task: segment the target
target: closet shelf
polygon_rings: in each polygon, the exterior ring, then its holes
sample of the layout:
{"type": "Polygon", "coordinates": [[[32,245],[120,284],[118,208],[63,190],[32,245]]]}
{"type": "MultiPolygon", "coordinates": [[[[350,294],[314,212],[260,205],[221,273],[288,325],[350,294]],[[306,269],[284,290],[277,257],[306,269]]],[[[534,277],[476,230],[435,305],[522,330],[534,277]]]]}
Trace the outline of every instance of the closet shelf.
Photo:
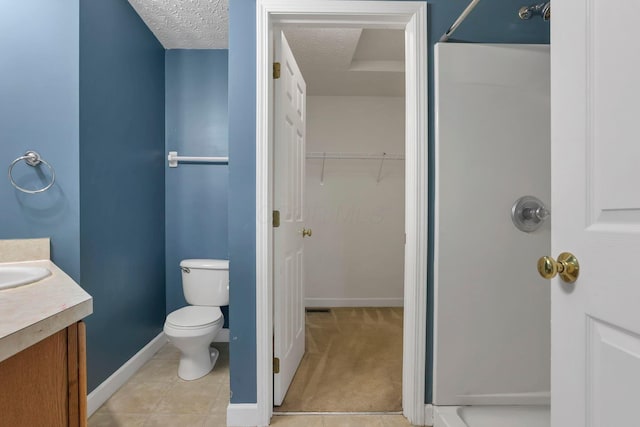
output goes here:
{"type": "Polygon", "coordinates": [[[404,155],[384,152],[382,153],[357,153],[335,152],[309,152],[305,155],[307,159],[322,159],[322,167],[320,179],[320,184],[323,185],[324,183],[325,161],[328,159],[335,160],[347,159],[352,160],[380,160],[380,163],[377,176],[377,182],[379,183],[381,179],[384,162],[386,160],[403,160],[405,159],[404,155]]]}
{"type": "Polygon", "coordinates": [[[308,152],[306,156],[307,159],[342,159],[365,160],[404,160],[405,156],[401,154],[391,153],[358,153],[336,152],[308,152]]]}

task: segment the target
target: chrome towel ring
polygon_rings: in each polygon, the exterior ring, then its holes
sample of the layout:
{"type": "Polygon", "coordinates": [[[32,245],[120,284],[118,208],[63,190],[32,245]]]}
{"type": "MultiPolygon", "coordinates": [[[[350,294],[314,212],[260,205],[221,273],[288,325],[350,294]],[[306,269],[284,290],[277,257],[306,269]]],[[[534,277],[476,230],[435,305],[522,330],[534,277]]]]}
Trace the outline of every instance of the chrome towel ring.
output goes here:
{"type": "Polygon", "coordinates": [[[36,152],[32,150],[29,150],[23,155],[12,161],[9,167],[8,172],[9,179],[12,185],[17,189],[25,193],[32,194],[42,193],[52,187],[55,181],[55,169],[47,162],[36,152]],[[30,166],[34,167],[40,165],[41,163],[45,165],[49,168],[51,175],[51,179],[50,183],[41,189],[33,190],[26,189],[18,185],[15,181],[12,175],[12,172],[15,165],[23,160],[30,166]]]}

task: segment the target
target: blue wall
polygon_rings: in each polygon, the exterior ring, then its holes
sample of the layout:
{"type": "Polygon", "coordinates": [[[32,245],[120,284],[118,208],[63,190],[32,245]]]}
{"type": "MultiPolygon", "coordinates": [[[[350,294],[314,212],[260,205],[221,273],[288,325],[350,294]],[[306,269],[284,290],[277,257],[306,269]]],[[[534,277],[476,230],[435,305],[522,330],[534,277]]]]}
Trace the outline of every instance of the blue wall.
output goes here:
{"type": "Polygon", "coordinates": [[[255,0],[234,0],[229,3],[229,205],[230,305],[230,382],[232,403],[256,403],[256,312],[255,219],[255,184],[256,64],[255,0]]]}
{"type": "MultiPolygon", "coordinates": [[[[78,0],[62,1],[25,0],[18,1],[0,0],[0,50],[2,54],[0,61],[0,170],[0,239],[42,237],[52,237],[52,259],[76,280],[80,280],[79,215],[78,113],[79,107],[78,64],[78,0]],[[13,160],[30,149],[38,151],[56,170],[56,185],[45,193],[30,195],[19,192],[11,186],[6,176],[6,169],[13,160]]],[[[16,180],[23,186],[34,189],[46,185],[49,179],[48,170],[42,168],[40,177],[37,170],[20,164],[14,168],[16,180]]]]}
{"type": "Polygon", "coordinates": [[[94,298],[94,314],[87,319],[88,377],[90,391],[96,387],[161,331],[165,316],[165,198],[164,49],[126,0],[87,0],[80,3],[80,230],[82,285],[94,298]]]}
{"type": "MultiPolygon", "coordinates": [[[[231,377],[232,403],[256,403],[255,288],[255,68],[255,0],[236,0],[229,3],[230,20],[229,29],[229,134],[230,138],[229,215],[229,242],[231,293],[231,377]]],[[[492,43],[549,43],[549,25],[540,20],[520,21],[516,12],[523,3],[519,0],[494,0],[482,2],[454,35],[454,39],[462,41],[492,43]]],[[[428,18],[429,56],[429,95],[433,94],[433,46],[466,6],[469,0],[433,0],[429,2],[428,18]]],[[[429,147],[431,160],[433,151],[433,129],[430,125],[429,147]]],[[[430,100],[430,123],[433,123],[433,99],[431,95],[430,100]]],[[[433,174],[430,181],[432,187],[430,193],[433,201],[433,174]]],[[[428,374],[426,390],[431,391],[428,374]]],[[[429,283],[429,302],[433,291],[429,283]]],[[[433,163],[429,170],[433,173],[433,163]]]]}
{"type": "MultiPolygon", "coordinates": [[[[211,258],[228,259],[227,236],[227,218],[228,166],[224,164],[181,164],[176,168],[166,168],[166,313],[186,305],[183,294],[179,264],[182,259],[193,258],[211,258]]],[[[228,50],[168,50],[165,57],[166,75],[166,151],[177,151],[180,155],[197,156],[228,156],[228,50]]],[[[228,324],[228,310],[222,310],[228,324]]]]}

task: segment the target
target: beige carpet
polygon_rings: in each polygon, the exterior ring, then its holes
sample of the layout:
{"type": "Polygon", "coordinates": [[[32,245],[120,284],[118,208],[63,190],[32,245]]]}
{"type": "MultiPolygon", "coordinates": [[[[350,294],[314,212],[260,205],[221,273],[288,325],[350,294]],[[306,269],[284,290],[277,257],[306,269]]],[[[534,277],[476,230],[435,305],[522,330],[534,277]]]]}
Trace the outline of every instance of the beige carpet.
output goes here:
{"type": "Polygon", "coordinates": [[[287,412],[340,412],[401,411],[402,386],[402,330],[403,308],[332,308],[329,313],[308,312],[306,316],[306,352],[282,405],[275,410],[287,412]]]}

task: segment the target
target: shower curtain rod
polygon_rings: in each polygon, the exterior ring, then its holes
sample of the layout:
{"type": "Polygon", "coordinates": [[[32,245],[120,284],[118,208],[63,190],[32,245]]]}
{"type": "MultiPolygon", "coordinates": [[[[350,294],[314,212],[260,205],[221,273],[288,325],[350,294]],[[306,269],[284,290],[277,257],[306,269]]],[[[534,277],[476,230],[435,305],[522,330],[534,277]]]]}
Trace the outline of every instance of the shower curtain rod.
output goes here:
{"type": "Polygon", "coordinates": [[[454,22],[451,26],[439,40],[441,42],[446,42],[450,37],[473,10],[476,7],[480,0],[471,0],[471,1],[461,14],[454,22]]]}

